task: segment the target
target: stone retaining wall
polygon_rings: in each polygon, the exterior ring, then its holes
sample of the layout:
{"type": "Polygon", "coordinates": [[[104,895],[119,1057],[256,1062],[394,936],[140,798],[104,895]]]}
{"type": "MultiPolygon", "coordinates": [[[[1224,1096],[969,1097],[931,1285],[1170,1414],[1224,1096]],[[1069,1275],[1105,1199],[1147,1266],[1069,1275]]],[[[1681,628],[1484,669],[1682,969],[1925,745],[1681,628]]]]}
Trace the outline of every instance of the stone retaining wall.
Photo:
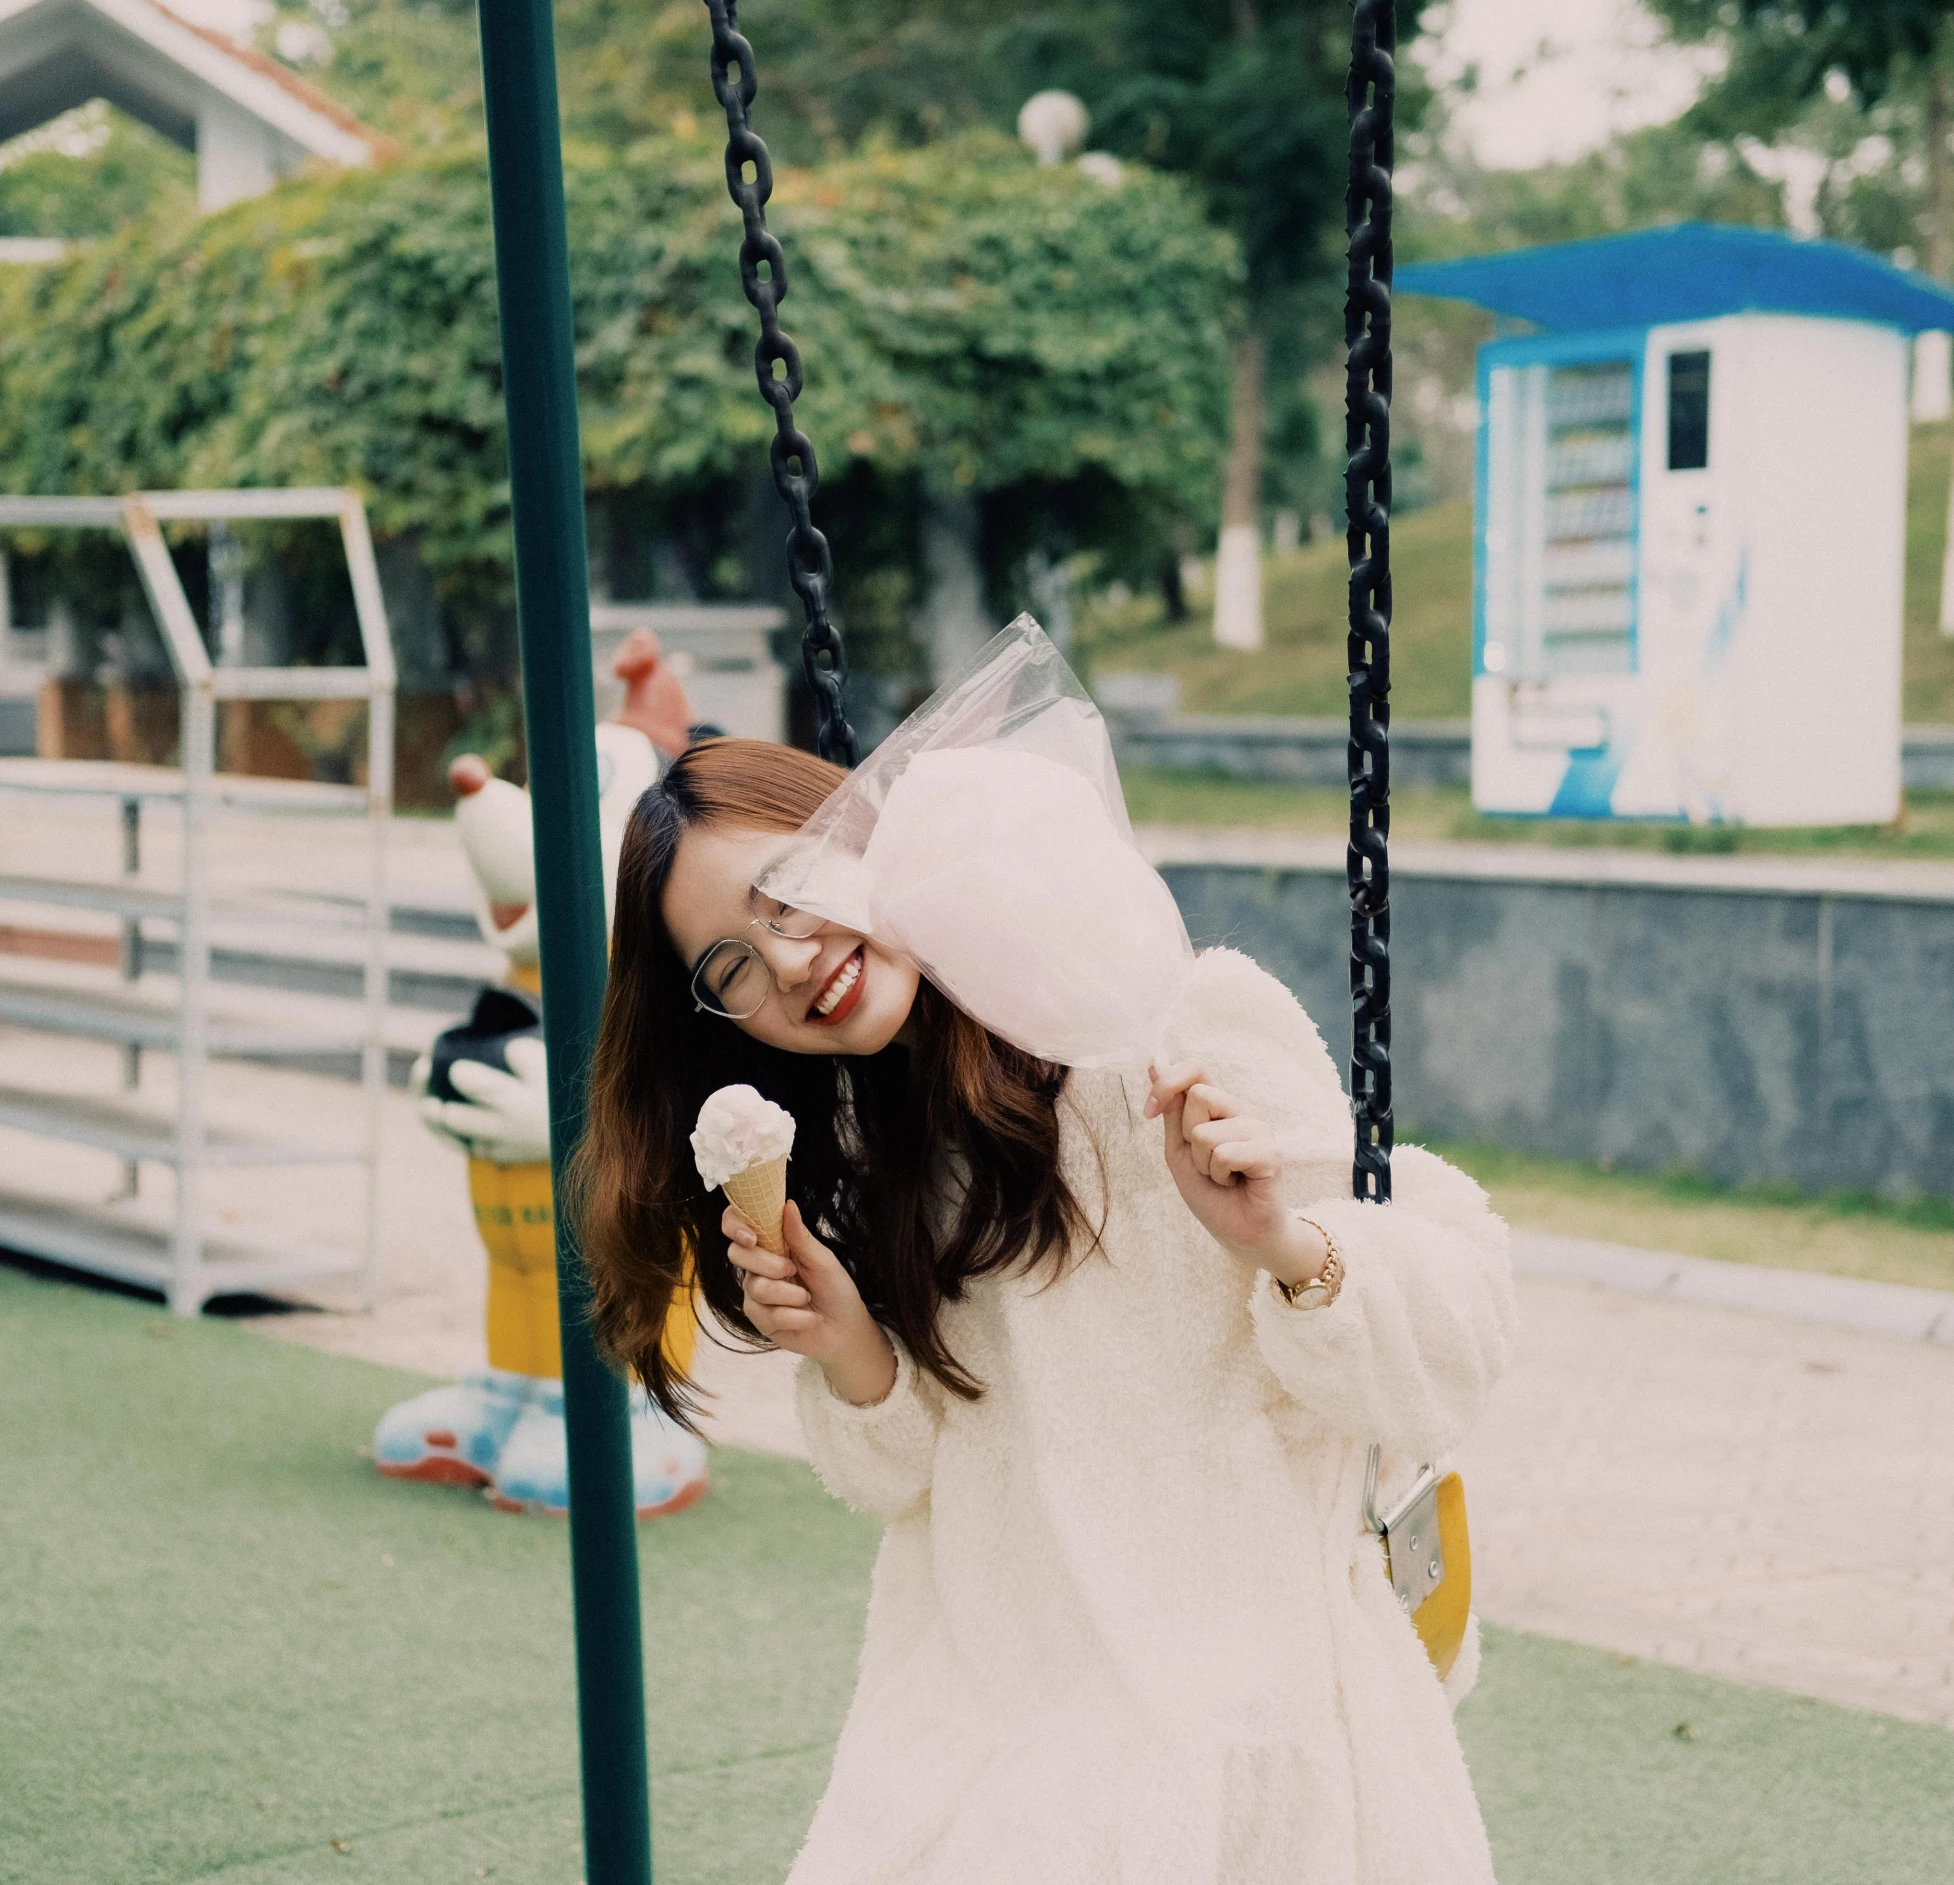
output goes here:
{"type": "MultiPolygon", "coordinates": [[[[1841,1188],[1954,1196],[1954,868],[1749,869],[1750,860],[1521,858],[1477,846],[1406,846],[1392,873],[1396,1112],[1407,1127],[1652,1172],[1687,1165],[1731,1182],[1788,1181],[1809,1192],[1841,1188]]],[[[1155,836],[1150,843],[1199,943],[1233,942],[1296,990],[1341,1062],[1348,1053],[1347,912],[1339,846],[1303,842],[1193,841],[1155,836]]]]}
{"type": "MultiPolygon", "coordinates": [[[[1339,786],[1345,783],[1347,727],[1339,720],[1282,716],[1161,714],[1110,714],[1120,764],[1215,772],[1232,777],[1339,786]]],[[[1393,785],[1466,785],[1470,776],[1469,723],[1463,720],[1397,721],[1391,731],[1393,785]]],[[[1954,790],[1954,726],[1917,725],[1904,729],[1903,776],[1908,789],[1954,790]]]]}

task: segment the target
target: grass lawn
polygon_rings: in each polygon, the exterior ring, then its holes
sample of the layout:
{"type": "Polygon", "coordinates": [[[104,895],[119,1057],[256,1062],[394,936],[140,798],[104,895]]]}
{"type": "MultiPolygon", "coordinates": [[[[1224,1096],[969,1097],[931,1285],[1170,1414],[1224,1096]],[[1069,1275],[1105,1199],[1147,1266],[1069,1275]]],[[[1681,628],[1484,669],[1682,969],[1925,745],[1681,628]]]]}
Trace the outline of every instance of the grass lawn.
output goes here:
{"type": "Polygon", "coordinates": [[[1727,1189],[1695,1174],[1643,1175],[1548,1159],[1490,1144],[1428,1141],[1413,1128],[1401,1136],[1428,1144],[1477,1178],[1501,1214],[1517,1227],[1718,1259],[1954,1291],[1954,1200],[1926,1197],[1900,1204],[1855,1193],[1803,1198],[1788,1188],[1727,1189]]]}
{"type": "Polygon", "coordinates": [[[1954,467],[1954,421],[1913,428],[1910,446],[1906,543],[1904,683],[1903,716],[1910,723],[1954,724],[1954,639],[1940,634],[1938,623],[1941,574],[1946,538],[1950,472],[1954,467]]]}
{"type": "MultiPolygon", "coordinates": [[[[481,1878],[571,1885],[579,1871],[565,1534],[560,1525],[501,1516],[469,1494],[383,1482],[359,1453],[377,1415],[414,1377],[286,1345],[217,1321],[174,1322],[152,1305],[0,1269],[0,1637],[8,1646],[0,1707],[0,1877],[50,1885],[444,1885],[481,1878]]],[[[1936,1884],[1954,1875],[1954,1735],[1500,1631],[1461,1723],[1505,1885],[1936,1884]]],[[[830,1502],[799,1463],[721,1451],[714,1494],[693,1512],[641,1527],[660,1885],[763,1885],[782,1876],[825,1778],[828,1751],[850,1689],[875,1529],[830,1502]]]]}
{"type": "MultiPolygon", "coordinates": [[[[1180,675],[1187,710],[1340,716],[1347,712],[1345,653],[1346,551],[1341,537],[1310,544],[1265,562],[1265,650],[1251,654],[1219,650],[1212,645],[1211,596],[1198,589],[1190,596],[1191,619],[1177,626],[1166,624],[1156,597],[1139,597],[1115,607],[1101,603],[1081,613],[1080,638],[1094,670],[1172,670],[1180,675]]],[[[1461,717],[1468,712],[1472,610],[1472,517],[1469,503],[1455,502],[1398,517],[1393,529],[1393,710],[1404,718],[1461,717]]],[[[1954,640],[1940,636],[1937,623],[1954,422],[1914,428],[1910,446],[1905,583],[1904,716],[1908,722],[1954,724],[1954,640]]]]}
{"type": "MultiPolygon", "coordinates": [[[[1213,645],[1211,593],[1199,585],[1189,593],[1190,619],[1178,626],[1165,623],[1158,598],[1148,594],[1114,607],[1101,601],[1082,610],[1076,632],[1093,674],[1115,670],[1171,670],[1181,677],[1183,706],[1189,711],[1342,716],[1348,711],[1345,629],[1347,566],[1340,536],[1265,559],[1265,649],[1254,653],[1220,650],[1213,645]]],[[[1472,608],[1472,518],[1469,504],[1452,503],[1411,514],[1393,525],[1393,710],[1404,718],[1460,717],[1468,711],[1472,608]]]]}

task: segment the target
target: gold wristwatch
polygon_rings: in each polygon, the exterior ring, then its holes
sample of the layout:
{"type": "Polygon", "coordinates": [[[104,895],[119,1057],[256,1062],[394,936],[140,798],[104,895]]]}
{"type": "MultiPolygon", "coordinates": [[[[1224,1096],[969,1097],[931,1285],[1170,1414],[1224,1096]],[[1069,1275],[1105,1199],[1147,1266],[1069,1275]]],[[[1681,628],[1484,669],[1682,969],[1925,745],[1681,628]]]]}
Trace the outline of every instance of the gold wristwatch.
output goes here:
{"type": "Polygon", "coordinates": [[[1297,1218],[1322,1236],[1327,1247],[1327,1255],[1318,1276],[1306,1284],[1292,1285],[1272,1277],[1273,1286],[1291,1306],[1304,1310],[1325,1308],[1336,1299],[1344,1276],[1344,1266],[1337,1243],[1331,1233],[1320,1224],[1297,1213],[1297,1218]]]}

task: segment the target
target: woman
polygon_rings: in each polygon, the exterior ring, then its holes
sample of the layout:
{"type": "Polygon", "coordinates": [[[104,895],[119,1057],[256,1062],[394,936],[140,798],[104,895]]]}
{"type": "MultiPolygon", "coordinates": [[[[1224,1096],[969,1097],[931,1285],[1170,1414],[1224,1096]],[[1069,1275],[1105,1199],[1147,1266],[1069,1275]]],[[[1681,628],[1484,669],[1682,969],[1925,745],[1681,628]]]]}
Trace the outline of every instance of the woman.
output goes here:
{"type": "MultiPolygon", "coordinates": [[[[999,1041],[876,941],[762,899],[752,886],[844,775],[803,753],[759,742],[714,739],[691,748],[637,807],[620,858],[612,961],[577,1187],[600,1341],[675,1415],[689,1404],[659,1335],[694,1250],[702,1294],[723,1325],[802,1356],[796,1390],[810,1457],[831,1492],[884,1521],[857,1691],[793,1885],[1469,1885],[1493,1874],[1445,1695],[1359,1517],[1367,1449],[1382,1442],[1387,1489],[1459,1441],[1483,1404],[1505,1356],[1511,1311],[1504,1228],[1472,1181],[1416,1147],[1399,1149],[1390,1208],[1350,1199],[1348,1107],[1316,1029],[1283,987],[1239,953],[1202,955],[1150,1076],[1056,1068],[999,1041]],[[708,1092],[747,1081],[797,1118],[784,1259],[699,1185],[686,1137],[708,1092]]],[[[1460,1692],[1477,1666],[1474,1640],[1452,1674],[1460,1692]]]]}

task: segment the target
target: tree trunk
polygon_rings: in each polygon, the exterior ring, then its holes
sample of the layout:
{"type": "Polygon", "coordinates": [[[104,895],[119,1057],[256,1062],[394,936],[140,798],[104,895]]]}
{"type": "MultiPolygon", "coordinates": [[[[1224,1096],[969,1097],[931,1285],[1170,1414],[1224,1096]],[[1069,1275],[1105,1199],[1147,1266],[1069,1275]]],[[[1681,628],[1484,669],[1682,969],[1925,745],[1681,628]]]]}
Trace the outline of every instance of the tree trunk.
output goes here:
{"type": "Polygon", "coordinates": [[[1170,623],[1184,622],[1189,614],[1183,580],[1181,556],[1177,548],[1163,558],[1160,567],[1159,582],[1165,616],[1170,623]]]}
{"type": "Polygon", "coordinates": [[[1261,581],[1259,511],[1263,393],[1264,344],[1260,333],[1246,328],[1234,347],[1230,421],[1231,429],[1214,590],[1214,637],[1218,646],[1257,651],[1264,645],[1261,581]]]}
{"type": "Polygon", "coordinates": [[[1929,272],[1938,280],[1947,281],[1954,258],[1954,230],[1950,229],[1948,141],[1949,135],[1949,104],[1947,74],[1941,58],[1937,56],[1932,64],[1927,108],[1928,212],[1927,250],[1929,272]]]}
{"type": "Polygon", "coordinates": [[[925,497],[922,521],[922,559],[925,584],[919,620],[933,688],[943,684],[969,665],[994,630],[986,605],[980,553],[980,518],[975,500],[963,491],[931,492],[925,497]]]}
{"type": "MultiPolygon", "coordinates": [[[[1949,97],[1944,48],[1937,48],[1931,67],[1927,112],[1927,145],[1929,197],[1927,243],[1929,272],[1938,280],[1947,282],[1954,259],[1954,203],[1949,200],[1949,97]]],[[[1922,334],[1916,339],[1913,411],[1916,419],[1945,419],[1954,403],[1949,384],[1950,348],[1946,334],[1922,334]]],[[[1954,638],[1954,468],[1951,464],[1938,627],[1943,637],[1954,638]]]]}
{"type": "MultiPolygon", "coordinates": [[[[1950,240],[1949,131],[1947,75],[1938,60],[1931,69],[1926,118],[1926,139],[1928,166],[1928,198],[1925,233],[1927,270],[1938,280],[1947,281],[1954,250],[1950,240]]],[[[1927,330],[1914,337],[1911,416],[1914,423],[1931,423],[1946,419],[1954,409],[1954,390],[1950,386],[1950,338],[1946,332],[1927,330]]]]}
{"type": "Polygon", "coordinates": [[[1054,558],[1041,546],[1030,553],[1025,566],[1026,583],[1037,619],[1061,654],[1071,659],[1074,621],[1070,569],[1064,557],[1054,558]]]}

